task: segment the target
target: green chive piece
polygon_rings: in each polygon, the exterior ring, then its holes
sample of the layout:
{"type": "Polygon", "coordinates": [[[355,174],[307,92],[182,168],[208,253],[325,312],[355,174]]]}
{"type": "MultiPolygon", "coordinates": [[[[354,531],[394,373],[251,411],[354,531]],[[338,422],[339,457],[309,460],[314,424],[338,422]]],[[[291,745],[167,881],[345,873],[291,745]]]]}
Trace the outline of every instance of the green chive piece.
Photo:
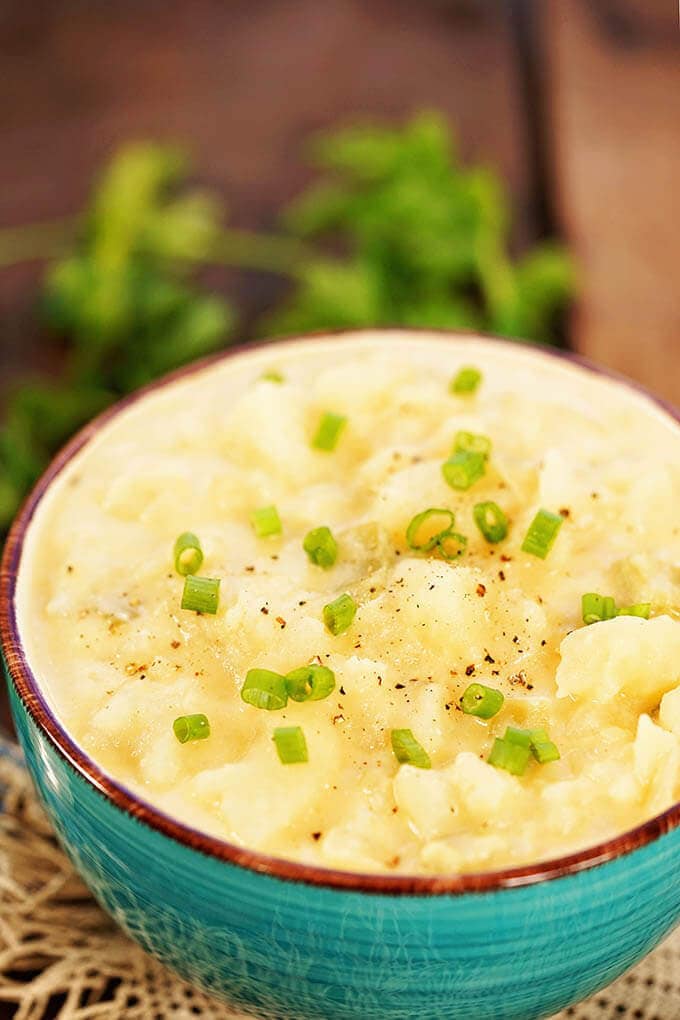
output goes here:
{"type": "Polygon", "coordinates": [[[210,726],[208,718],[203,714],[192,714],[194,715],[181,716],[174,720],[173,725],[173,731],[178,741],[183,744],[189,741],[207,739],[210,735],[210,726]]]}
{"type": "Polygon", "coordinates": [[[457,532],[451,531],[437,540],[437,550],[444,559],[449,560],[454,560],[461,556],[465,550],[468,541],[467,537],[457,532]]]}
{"type": "Polygon", "coordinates": [[[635,616],[645,619],[649,619],[651,608],[651,603],[640,603],[631,606],[618,609],[617,614],[619,616],[635,616]]]}
{"type": "Polygon", "coordinates": [[[208,614],[216,614],[219,603],[219,597],[220,579],[209,578],[187,575],[185,580],[181,604],[182,609],[208,614]]]}
{"type": "Polygon", "coordinates": [[[407,527],[406,538],[409,547],[418,551],[430,551],[435,547],[439,539],[450,533],[455,521],[455,516],[453,512],[447,509],[439,508],[429,508],[414,516],[407,527]]]}
{"type": "Polygon", "coordinates": [[[279,759],[282,764],[290,764],[307,763],[309,759],[307,745],[303,730],[300,726],[291,726],[275,728],[272,738],[275,744],[279,759]]]}
{"type": "Polygon", "coordinates": [[[556,745],[550,740],[532,743],[532,752],[536,760],[541,764],[544,764],[561,759],[560,753],[556,745]]]}
{"type": "Polygon", "coordinates": [[[351,595],[345,593],[323,607],[323,618],[325,626],[331,634],[337,636],[347,631],[353,622],[358,607],[351,595]]]}
{"type": "Polygon", "coordinates": [[[312,446],[318,450],[331,451],[335,449],[341,433],[346,425],[347,417],[330,412],[326,412],[322,417],[312,441],[312,446]]]}
{"type": "Polygon", "coordinates": [[[492,447],[492,442],[490,438],[484,435],[466,431],[458,431],[455,436],[454,441],[453,453],[464,452],[470,452],[482,454],[488,460],[492,447]]]}
{"type": "Polygon", "coordinates": [[[617,614],[614,597],[608,596],[603,596],[596,593],[587,593],[582,596],[582,617],[585,624],[590,624],[614,618],[617,614]]]}
{"type": "Polygon", "coordinates": [[[282,530],[282,524],[277,510],[275,506],[271,505],[253,511],[250,518],[252,526],[257,536],[261,538],[281,534],[282,530]]]}
{"type": "Polygon", "coordinates": [[[327,526],[322,526],[309,531],[303,541],[303,548],[312,563],[326,569],[332,567],[336,562],[338,550],[337,543],[330,530],[327,526]]]}
{"type": "Polygon", "coordinates": [[[482,380],[482,373],[477,369],[473,367],[462,367],[449,383],[449,392],[460,395],[475,393],[479,386],[482,380]]]}
{"type": "Polygon", "coordinates": [[[467,687],[460,700],[461,709],[464,713],[485,719],[491,718],[499,712],[504,702],[504,695],[499,691],[479,683],[473,683],[467,687]]]}
{"type": "Polygon", "coordinates": [[[335,687],[335,676],[333,671],[326,667],[314,664],[310,664],[291,671],[285,675],[285,686],[288,696],[296,702],[323,700],[331,694],[335,687]]]}
{"type": "Polygon", "coordinates": [[[497,768],[501,768],[517,776],[522,776],[527,768],[531,754],[530,747],[517,744],[501,738],[496,738],[488,758],[488,763],[497,768]]]}
{"type": "Polygon", "coordinates": [[[521,547],[522,551],[542,559],[546,558],[552,547],[563,522],[563,518],[559,515],[543,509],[539,509],[530,525],[521,547]]]}
{"type": "Polygon", "coordinates": [[[507,726],[503,739],[507,742],[519,746],[529,748],[531,747],[532,739],[531,731],[509,726],[507,726]]]}
{"type": "Polygon", "coordinates": [[[176,572],[183,576],[194,574],[199,570],[204,558],[200,541],[194,533],[187,531],[178,536],[174,545],[174,561],[176,572]]]}
{"type": "Polygon", "coordinates": [[[399,764],[409,764],[418,768],[431,769],[430,757],[414,736],[411,729],[406,728],[391,730],[391,743],[393,752],[399,764]]]}
{"type": "Polygon", "coordinates": [[[486,462],[486,457],[482,454],[475,452],[462,450],[449,457],[442,465],[442,472],[445,480],[450,487],[459,490],[467,490],[485,474],[486,462]]]}
{"type": "Polygon", "coordinates": [[[473,517],[479,529],[486,540],[491,543],[501,542],[508,534],[508,520],[502,509],[494,501],[484,501],[476,504],[473,509],[473,517]]]}
{"type": "Polygon", "coordinates": [[[272,369],[263,372],[260,378],[262,381],[266,381],[278,384],[284,383],[285,379],[284,375],[280,371],[272,369]]]}
{"type": "Polygon", "coordinates": [[[248,671],[240,693],[243,701],[257,708],[272,711],[276,711],[284,708],[288,700],[288,694],[285,676],[269,670],[256,668],[248,671]]]}

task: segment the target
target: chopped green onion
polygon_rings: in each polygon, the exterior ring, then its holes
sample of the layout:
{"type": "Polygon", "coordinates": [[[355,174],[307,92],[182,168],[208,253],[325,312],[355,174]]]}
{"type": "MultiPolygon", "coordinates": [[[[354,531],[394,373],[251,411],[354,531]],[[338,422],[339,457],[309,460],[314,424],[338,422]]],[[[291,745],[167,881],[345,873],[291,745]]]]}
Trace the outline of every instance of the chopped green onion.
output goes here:
{"type": "Polygon", "coordinates": [[[508,530],[508,520],[502,509],[494,501],[485,501],[475,505],[473,509],[473,517],[479,529],[486,540],[491,543],[499,542],[507,536],[508,530]]]}
{"type": "Polygon", "coordinates": [[[554,543],[563,521],[562,517],[544,509],[539,509],[530,525],[521,547],[523,551],[542,559],[546,558],[554,543]]]}
{"type": "Polygon", "coordinates": [[[308,751],[303,729],[299,726],[275,728],[272,738],[275,744],[278,756],[282,764],[308,763],[308,751]]]}
{"type": "Polygon", "coordinates": [[[523,747],[530,748],[532,741],[532,736],[531,731],[509,726],[508,726],[503,738],[506,742],[518,745],[523,747]]]}
{"type": "Polygon", "coordinates": [[[332,567],[336,561],[338,550],[336,540],[327,526],[322,526],[309,531],[303,541],[303,548],[312,563],[326,569],[332,567]]]}
{"type": "Polygon", "coordinates": [[[457,490],[467,490],[485,474],[486,458],[483,454],[470,451],[459,451],[447,459],[442,466],[442,471],[444,478],[448,485],[457,490]]]}
{"type": "Polygon", "coordinates": [[[285,380],[284,375],[280,371],[271,369],[263,372],[260,378],[262,381],[266,381],[278,384],[282,384],[285,380]]]}
{"type": "Polygon", "coordinates": [[[276,507],[272,505],[261,508],[252,512],[250,520],[253,528],[257,536],[261,538],[281,534],[282,530],[282,524],[276,507]]]}
{"type": "Polygon", "coordinates": [[[335,449],[341,433],[347,422],[346,416],[336,414],[331,412],[326,412],[321,419],[317,431],[312,440],[312,446],[317,449],[327,451],[331,451],[335,449]]]}
{"type": "Polygon", "coordinates": [[[651,608],[651,603],[641,603],[626,607],[620,608],[617,612],[617,616],[635,616],[645,619],[649,619],[651,608]]]}
{"type": "Polygon", "coordinates": [[[455,436],[454,441],[453,453],[464,452],[469,452],[480,453],[488,460],[492,447],[492,443],[490,438],[482,434],[478,434],[467,431],[458,431],[455,436]]]}
{"type": "Polygon", "coordinates": [[[462,555],[467,545],[467,537],[459,533],[451,531],[437,540],[437,548],[441,556],[447,560],[452,560],[456,559],[462,555]]]}
{"type": "Polygon", "coordinates": [[[488,758],[488,763],[497,768],[501,768],[517,776],[523,775],[529,762],[531,755],[531,748],[500,738],[496,738],[488,758]]]}
{"type": "Polygon", "coordinates": [[[176,572],[183,576],[197,573],[203,561],[203,553],[200,541],[194,533],[184,531],[176,540],[174,547],[174,560],[176,572]]]}
{"type": "Polygon", "coordinates": [[[585,625],[612,619],[618,616],[634,616],[645,619],[649,619],[651,608],[651,603],[641,603],[617,609],[614,598],[610,596],[603,596],[596,593],[587,593],[582,596],[582,617],[585,625]]]}
{"type": "Polygon", "coordinates": [[[218,608],[219,598],[220,579],[216,579],[187,575],[185,581],[180,608],[206,614],[215,614],[218,608]]]}
{"type": "Polygon", "coordinates": [[[472,683],[465,691],[460,700],[461,709],[464,713],[486,719],[493,718],[500,710],[504,701],[504,696],[500,691],[478,683],[472,683]]]}
{"type": "Polygon", "coordinates": [[[323,619],[326,627],[332,635],[337,636],[347,631],[352,623],[357,610],[357,606],[351,595],[345,593],[323,607],[323,619]]]}
{"type": "Polygon", "coordinates": [[[314,664],[310,664],[291,671],[285,675],[285,686],[288,696],[296,702],[322,700],[331,694],[335,686],[335,676],[332,670],[326,667],[314,664]]]}
{"type": "Polygon", "coordinates": [[[431,769],[431,762],[428,754],[414,736],[411,729],[396,729],[391,731],[391,743],[393,752],[399,763],[406,764],[425,769],[431,769]]]}
{"type": "Polygon", "coordinates": [[[532,743],[532,752],[536,760],[541,764],[545,764],[560,759],[560,753],[556,745],[550,740],[539,742],[537,741],[532,743]]]}
{"type": "Polygon", "coordinates": [[[473,367],[462,367],[449,384],[449,392],[457,394],[472,394],[477,390],[482,380],[482,373],[477,369],[473,367]]]}
{"type": "Polygon", "coordinates": [[[584,624],[590,624],[614,618],[617,614],[614,597],[608,596],[603,596],[596,593],[587,593],[582,596],[582,616],[584,624]]]}
{"type": "Polygon", "coordinates": [[[420,551],[429,551],[433,549],[439,540],[450,532],[455,522],[455,516],[453,512],[447,509],[437,508],[429,508],[414,516],[407,527],[406,534],[407,543],[412,549],[420,551]]]}
{"type": "Polygon", "coordinates": [[[205,739],[210,736],[210,726],[208,718],[203,714],[195,714],[191,715],[178,717],[173,723],[173,731],[178,741],[183,744],[189,741],[205,739]]]}
{"type": "Polygon", "coordinates": [[[285,677],[270,670],[256,668],[248,671],[240,693],[243,701],[257,708],[272,711],[283,709],[286,705],[288,700],[288,693],[285,677]]]}

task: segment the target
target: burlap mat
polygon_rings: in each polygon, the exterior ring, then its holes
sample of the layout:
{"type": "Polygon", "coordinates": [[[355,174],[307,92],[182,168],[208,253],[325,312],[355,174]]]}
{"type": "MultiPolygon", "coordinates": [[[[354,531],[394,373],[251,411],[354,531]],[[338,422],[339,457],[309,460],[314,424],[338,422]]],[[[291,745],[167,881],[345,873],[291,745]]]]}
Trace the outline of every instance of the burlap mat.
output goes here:
{"type": "MultiPolygon", "coordinates": [[[[17,753],[0,737],[0,930],[0,1015],[20,1020],[43,1020],[48,1017],[60,1020],[163,1020],[168,1017],[178,1020],[236,1020],[238,1014],[185,985],[128,940],[96,905],[57,846],[17,753]]],[[[554,1020],[678,1020],[680,1016],[680,930],[634,970],[584,1004],[567,1009],[554,1020]]]]}

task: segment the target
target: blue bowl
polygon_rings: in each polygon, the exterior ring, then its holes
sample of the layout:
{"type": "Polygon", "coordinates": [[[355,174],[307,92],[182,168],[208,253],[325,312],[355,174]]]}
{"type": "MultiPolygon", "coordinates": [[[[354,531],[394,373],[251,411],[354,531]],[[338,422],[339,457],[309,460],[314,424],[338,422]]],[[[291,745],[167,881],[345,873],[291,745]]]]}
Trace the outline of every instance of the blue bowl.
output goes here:
{"type": "Polygon", "coordinates": [[[202,834],[161,813],[106,775],[65,732],[50,709],[28,665],[19,636],[15,608],[15,588],[26,528],[52,481],[85,443],[129,401],[125,401],[89,425],[63,450],[39,482],[15,524],[6,546],[2,569],[2,645],[15,723],[35,784],[63,847],[99,902],[132,938],[188,981],[238,1007],[268,1018],[394,1020],[527,1020],[548,1016],[609,983],[653,948],[680,920],[680,805],[617,838],[572,855],[531,866],[477,874],[413,877],[344,873],[265,856],[202,834]]]}

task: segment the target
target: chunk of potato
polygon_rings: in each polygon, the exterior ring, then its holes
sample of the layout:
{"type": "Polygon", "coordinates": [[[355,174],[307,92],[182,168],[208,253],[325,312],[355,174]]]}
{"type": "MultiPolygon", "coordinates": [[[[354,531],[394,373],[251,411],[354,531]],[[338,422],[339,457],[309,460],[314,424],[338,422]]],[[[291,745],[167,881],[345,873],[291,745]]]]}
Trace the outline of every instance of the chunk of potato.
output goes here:
{"type": "Polygon", "coordinates": [[[559,697],[586,698],[599,703],[610,702],[622,691],[640,711],[649,711],[655,707],[664,693],[680,684],[680,624],[666,615],[648,620],[632,617],[621,617],[575,630],[562,641],[560,648],[562,658],[556,677],[559,697]]]}

